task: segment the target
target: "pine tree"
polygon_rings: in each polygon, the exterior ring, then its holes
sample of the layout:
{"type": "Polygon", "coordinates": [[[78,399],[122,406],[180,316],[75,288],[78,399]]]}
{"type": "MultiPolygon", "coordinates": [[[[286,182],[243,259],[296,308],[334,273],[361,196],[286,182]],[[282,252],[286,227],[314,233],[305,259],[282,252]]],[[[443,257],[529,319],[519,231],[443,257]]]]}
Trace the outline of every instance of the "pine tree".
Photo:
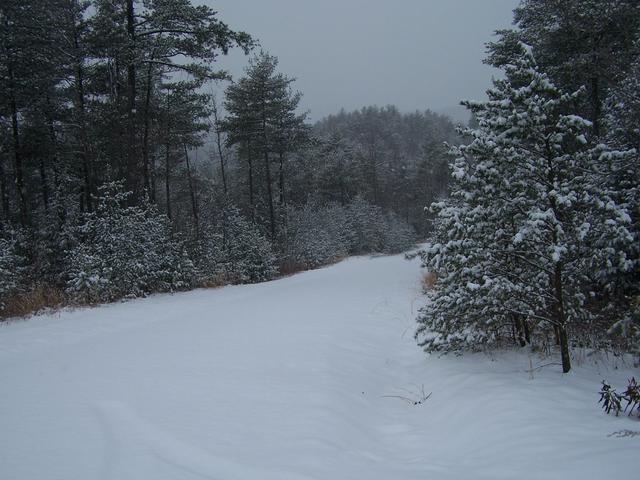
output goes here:
{"type": "Polygon", "coordinates": [[[13,232],[3,232],[2,236],[0,236],[0,312],[4,310],[6,298],[17,291],[24,286],[24,266],[25,260],[22,255],[18,252],[16,234],[13,232]]]}
{"type": "Polygon", "coordinates": [[[619,156],[609,159],[616,164],[614,174],[608,177],[608,187],[615,192],[617,202],[627,207],[631,217],[631,229],[634,239],[630,257],[635,266],[624,273],[613,269],[605,280],[611,286],[610,291],[613,314],[621,319],[611,328],[611,333],[618,337],[631,341],[633,349],[640,355],[640,188],[638,180],[640,176],[640,56],[631,66],[625,79],[619,82],[611,91],[605,107],[605,124],[607,141],[618,148],[635,150],[635,155],[619,156]]]}
{"type": "Polygon", "coordinates": [[[602,133],[601,127],[603,108],[609,89],[621,79],[638,52],[637,40],[640,36],[640,4],[635,0],[524,0],[514,11],[514,22],[519,28],[519,38],[531,46],[540,66],[560,88],[573,92],[582,86],[586,87],[586,94],[581,98],[578,113],[593,122],[592,133],[599,137],[602,133]]]}
{"type": "Polygon", "coordinates": [[[229,145],[244,144],[249,167],[250,198],[253,204],[253,184],[254,160],[262,160],[262,169],[264,177],[266,203],[268,211],[270,237],[275,239],[276,229],[276,219],[274,185],[276,181],[273,169],[274,155],[278,155],[279,163],[279,178],[280,198],[284,201],[284,155],[296,149],[306,137],[307,128],[304,123],[307,114],[295,114],[301,95],[292,91],[290,85],[295,80],[277,72],[277,58],[263,52],[251,60],[244,77],[227,88],[225,106],[229,114],[222,128],[229,134],[228,141],[229,145]]]}
{"type": "Polygon", "coordinates": [[[85,214],[84,222],[78,227],[77,244],[69,251],[67,291],[82,301],[111,301],[124,297],[137,297],[160,291],[170,291],[188,288],[192,284],[195,274],[193,265],[182,242],[172,234],[167,218],[157,212],[153,205],[127,206],[127,197],[131,194],[124,191],[122,183],[109,183],[99,188],[99,196],[96,200],[96,211],[85,214]]]}
{"type": "Polygon", "coordinates": [[[570,112],[583,92],[565,94],[539,71],[528,48],[522,44],[511,44],[510,58],[504,63],[505,79],[495,80],[486,103],[465,102],[479,121],[479,129],[466,131],[473,141],[454,150],[452,200],[433,205],[438,214],[435,238],[425,251],[425,265],[439,276],[437,287],[431,294],[433,300],[422,310],[417,335],[427,351],[466,349],[503,340],[512,325],[533,324],[543,331],[553,330],[560,348],[564,373],[571,369],[568,332],[589,328],[597,318],[597,277],[611,267],[623,272],[632,267],[627,254],[633,239],[629,230],[630,218],[625,206],[616,203],[612,190],[602,188],[602,183],[615,165],[608,160],[629,154],[608,150],[604,145],[590,146],[588,138],[593,124],[570,112]]]}
{"type": "Polygon", "coordinates": [[[276,260],[271,244],[253,223],[242,217],[236,207],[227,207],[223,213],[223,218],[220,227],[223,239],[222,251],[223,268],[228,282],[235,283],[252,283],[270,280],[277,273],[276,260]]]}

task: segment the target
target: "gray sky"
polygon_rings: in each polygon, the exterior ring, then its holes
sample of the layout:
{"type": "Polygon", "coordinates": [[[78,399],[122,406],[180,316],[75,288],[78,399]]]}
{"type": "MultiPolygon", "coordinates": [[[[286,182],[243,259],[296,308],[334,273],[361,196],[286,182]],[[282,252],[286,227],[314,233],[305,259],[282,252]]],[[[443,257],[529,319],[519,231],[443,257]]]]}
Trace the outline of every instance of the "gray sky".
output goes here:
{"type": "MultiPolygon", "coordinates": [[[[232,28],[248,32],[259,40],[263,49],[279,58],[280,71],[297,79],[294,87],[303,93],[301,108],[310,110],[312,120],[317,120],[340,109],[352,110],[367,105],[395,105],[402,111],[430,109],[440,111],[455,107],[461,99],[482,99],[494,71],[481,63],[485,53],[484,43],[492,39],[493,30],[510,26],[513,9],[519,0],[200,0],[219,12],[218,17],[232,28]]],[[[248,59],[238,52],[219,60],[220,67],[228,70],[236,77],[241,74],[248,59]]]]}

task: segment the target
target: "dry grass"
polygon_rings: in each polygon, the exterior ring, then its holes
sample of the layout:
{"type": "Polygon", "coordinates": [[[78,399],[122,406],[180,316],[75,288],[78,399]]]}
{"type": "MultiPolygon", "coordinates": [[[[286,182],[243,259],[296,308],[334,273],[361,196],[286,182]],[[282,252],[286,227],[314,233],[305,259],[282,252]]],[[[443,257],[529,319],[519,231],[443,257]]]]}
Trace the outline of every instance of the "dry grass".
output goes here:
{"type": "Polygon", "coordinates": [[[289,276],[298,273],[317,269],[336,264],[349,257],[347,256],[337,256],[326,262],[316,266],[312,266],[302,263],[291,261],[287,261],[281,262],[278,266],[278,273],[275,278],[281,278],[289,276]]]}
{"type": "Polygon", "coordinates": [[[201,281],[198,285],[199,288],[217,288],[228,285],[232,282],[223,274],[218,275],[201,281]]]}
{"type": "Polygon", "coordinates": [[[423,288],[425,292],[434,289],[436,285],[437,281],[437,276],[435,273],[431,272],[426,272],[423,277],[422,282],[423,288]]]}
{"type": "Polygon", "coordinates": [[[4,300],[5,307],[0,313],[0,318],[23,317],[43,310],[49,308],[60,308],[68,304],[69,300],[66,294],[61,289],[45,285],[38,285],[28,292],[18,293],[10,296],[4,300]]]}
{"type": "Polygon", "coordinates": [[[279,264],[278,267],[278,273],[275,278],[285,277],[304,271],[308,270],[310,269],[303,264],[291,261],[286,261],[279,264]]]}

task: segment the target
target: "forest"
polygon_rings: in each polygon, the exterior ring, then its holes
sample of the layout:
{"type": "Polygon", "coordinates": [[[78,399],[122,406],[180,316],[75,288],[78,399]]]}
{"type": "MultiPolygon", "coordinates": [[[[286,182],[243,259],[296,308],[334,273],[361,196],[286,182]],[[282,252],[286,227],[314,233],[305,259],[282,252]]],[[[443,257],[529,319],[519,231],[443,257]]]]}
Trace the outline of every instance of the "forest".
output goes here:
{"type": "Polygon", "coordinates": [[[370,106],[354,112],[343,111],[314,124],[307,121],[293,77],[279,71],[277,57],[261,50],[249,34],[231,29],[209,6],[194,6],[187,0],[146,2],[101,0],[8,0],[0,9],[3,24],[0,75],[4,94],[0,108],[0,285],[1,315],[10,316],[57,304],[100,302],[196,287],[264,281],[276,276],[331,263],[350,254],[405,251],[430,229],[423,207],[447,192],[447,156],[445,144],[459,138],[450,119],[427,110],[406,114],[393,107],[370,106]],[[243,77],[234,79],[216,68],[216,59],[235,47],[249,56],[243,77]]]}
{"type": "Polygon", "coordinates": [[[514,28],[499,30],[487,47],[486,63],[500,71],[485,101],[463,101],[472,115],[468,126],[456,126],[446,117],[425,109],[406,114],[393,106],[368,106],[349,112],[343,110],[311,124],[292,73],[280,71],[277,56],[261,49],[257,39],[224,23],[213,9],[186,0],[141,2],[133,0],[5,0],[0,8],[2,22],[0,68],[3,96],[0,105],[0,313],[7,317],[64,304],[90,304],[206,286],[259,282],[328,264],[354,254],[403,252],[426,240],[421,256],[429,273],[428,304],[419,313],[416,339],[429,352],[473,350],[513,344],[551,351],[558,345],[565,373],[571,369],[570,349],[579,345],[625,352],[637,349],[640,332],[638,152],[640,147],[640,6],[632,0],[522,1],[514,12],[514,28]],[[248,64],[238,79],[217,68],[216,61],[233,48],[246,53],[248,64]]]}

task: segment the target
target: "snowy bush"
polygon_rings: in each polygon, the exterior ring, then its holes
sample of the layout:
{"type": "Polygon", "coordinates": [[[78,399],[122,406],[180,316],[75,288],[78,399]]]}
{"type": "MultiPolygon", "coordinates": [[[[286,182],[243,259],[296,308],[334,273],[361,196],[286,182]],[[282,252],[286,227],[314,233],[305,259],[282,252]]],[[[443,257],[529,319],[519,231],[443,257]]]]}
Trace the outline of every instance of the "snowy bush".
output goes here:
{"type": "Polygon", "coordinates": [[[369,203],[361,197],[357,197],[348,205],[348,214],[353,234],[353,239],[350,247],[350,251],[357,254],[361,253],[380,252],[384,252],[384,237],[383,233],[384,225],[384,214],[380,208],[369,203]]]}
{"type": "Polygon", "coordinates": [[[220,242],[219,252],[220,256],[219,263],[227,281],[234,283],[252,283],[266,281],[274,277],[277,273],[276,261],[271,244],[268,240],[259,230],[257,226],[243,217],[235,207],[227,207],[223,214],[221,222],[213,236],[207,241],[214,242],[220,242]]]}
{"type": "Polygon", "coordinates": [[[285,257],[294,264],[306,268],[312,268],[329,263],[349,254],[376,253],[397,253],[412,247],[415,241],[415,233],[410,226],[394,213],[386,213],[380,208],[370,204],[363,199],[358,197],[345,208],[335,203],[324,206],[313,203],[309,203],[297,210],[291,209],[287,214],[287,219],[284,243],[285,257]]]}
{"type": "Polygon", "coordinates": [[[630,344],[630,348],[640,359],[640,181],[640,148],[640,97],[637,93],[640,88],[640,57],[630,66],[624,79],[611,89],[605,107],[605,125],[607,132],[606,139],[608,143],[620,149],[635,149],[635,155],[609,155],[603,159],[611,173],[608,178],[609,188],[615,192],[617,203],[625,206],[631,217],[630,231],[634,239],[632,247],[625,261],[633,266],[621,270],[615,263],[600,279],[601,284],[608,288],[607,294],[611,302],[610,316],[620,318],[609,331],[616,341],[630,344]]]}
{"type": "Polygon", "coordinates": [[[350,248],[351,253],[397,253],[411,248],[415,242],[415,232],[412,227],[405,222],[393,212],[385,213],[381,208],[367,202],[360,197],[356,197],[347,208],[352,234],[352,242],[350,248]]]}
{"type": "Polygon", "coordinates": [[[207,225],[201,229],[199,238],[194,239],[190,244],[189,252],[190,256],[193,260],[196,273],[196,279],[195,283],[199,286],[216,286],[226,283],[225,277],[222,247],[223,243],[223,236],[219,229],[212,225],[207,225]]]}
{"type": "Polygon", "coordinates": [[[181,242],[172,235],[168,219],[149,205],[141,206],[126,206],[127,193],[123,192],[120,184],[110,183],[99,189],[96,211],[86,215],[77,232],[78,243],[68,254],[67,291],[80,300],[94,302],[115,300],[119,298],[144,296],[150,293],[188,288],[193,282],[194,268],[181,242]]]}
{"type": "Polygon", "coordinates": [[[629,309],[623,313],[622,317],[612,325],[608,332],[614,339],[622,340],[623,346],[632,353],[636,355],[637,359],[640,360],[640,296],[637,296],[631,300],[629,309]]]}
{"type": "Polygon", "coordinates": [[[332,260],[348,255],[354,240],[355,234],[348,210],[338,204],[333,203],[318,209],[319,222],[330,237],[331,241],[330,245],[332,250],[332,260]]]}
{"type": "Polygon", "coordinates": [[[304,268],[314,268],[331,262],[348,254],[351,241],[351,226],[345,210],[336,204],[324,207],[310,203],[298,210],[290,209],[287,214],[286,227],[284,238],[284,255],[289,263],[304,268]]]}
{"type": "Polygon", "coordinates": [[[416,238],[416,234],[413,228],[406,222],[393,212],[390,212],[385,215],[384,226],[382,234],[383,241],[382,242],[383,253],[397,253],[405,251],[411,248],[415,245],[416,238]]]}
{"type": "Polygon", "coordinates": [[[8,235],[6,236],[0,236],[0,313],[5,306],[4,302],[8,296],[14,293],[19,289],[21,282],[24,262],[24,258],[17,252],[15,235],[8,235]]]}

